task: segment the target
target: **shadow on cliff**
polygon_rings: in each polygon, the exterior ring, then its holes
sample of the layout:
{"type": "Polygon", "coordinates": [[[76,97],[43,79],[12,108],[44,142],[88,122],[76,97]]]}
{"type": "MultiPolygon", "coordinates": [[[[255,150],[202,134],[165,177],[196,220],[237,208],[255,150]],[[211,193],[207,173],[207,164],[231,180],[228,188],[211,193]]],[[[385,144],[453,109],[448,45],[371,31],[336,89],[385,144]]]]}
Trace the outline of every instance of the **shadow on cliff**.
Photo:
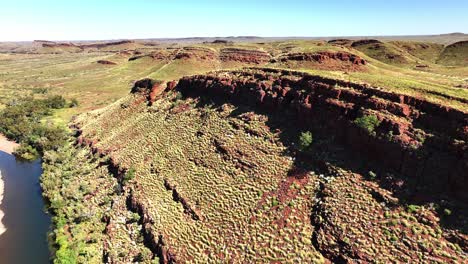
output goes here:
{"type": "MultiPolygon", "coordinates": [[[[312,171],[329,176],[335,176],[329,168],[340,167],[348,171],[365,176],[370,180],[377,182],[381,188],[388,190],[399,200],[398,205],[426,205],[435,208],[439,215],[441,224],[444,228],[458,230],[467,235],[468,229],[466,222],[468,211],[466,205],[452,196],[447,195],[447,193],[435,191],[440,189],[433,180],[437,175],[429,177],[415,177],[412,173],[423,174],[425,171],[412,171],[404,175],[397,172],[399,168],[392,168],[381,162],[378,157],[372,157],[372,151],[366,151],[364,144],[362,150],[349,146],[340,134],[345,131],[336,131],[336,133],[330,133],[330,127],[319,125],[311,126],[302,121],[292,109],[281,109],[281,111],[269,111],[262,107],[249,105],[244,102],[228,101],[237,108],[229,115],[235,118],[247,112],[254,112],[268,117],[266,124],[271,132],[278,133],[281,142],[287,148],[283,155],[294,157],[294,163],[288,174],[290,176],[295,176],[298,171],[312,171]],[[299,135],[305,131],[311,131],[313,135],[313,143],[309,152],[303,153],[297,148],[299,135]],[[371,174],[377,175],[375,178],[371,174]]],[[[196,107],[209,107],[215,109],[227,102],[221,98],[197,97],[199,100],[196,107]]],[[[429,141],[425,143],[415,151],[415,155],[422,154],[429,152],[429,141]]],[[[364,131],[355,131],[355,133],[362,133],[362,137],[370,136],[364,131]]],[[[427,165],[427,169],[431,169],[431,165],[427,165]]]]}

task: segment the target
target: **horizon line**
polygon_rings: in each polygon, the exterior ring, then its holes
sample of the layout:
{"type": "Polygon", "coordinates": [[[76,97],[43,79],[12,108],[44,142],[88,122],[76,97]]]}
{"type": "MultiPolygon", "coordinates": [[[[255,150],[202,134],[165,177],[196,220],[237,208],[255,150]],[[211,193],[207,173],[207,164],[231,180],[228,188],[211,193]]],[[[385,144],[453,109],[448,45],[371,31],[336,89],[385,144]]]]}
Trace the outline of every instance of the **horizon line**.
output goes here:
{"type": "Polygon", "coordinates": [[[228,36],[204,36],[182,37],[157,37],[121,38],[99,39],[43,39],[21,40],[1,40],[0,43],[9,42],[25,42],[44,41],[59,42],[94,41],[100,41],[123,40],[172,40],[195,39],[212,39],[247,38],[272,39],[276,38],[289,39],[314,38],[320,39],[321,38],[341,38],[352,37],[350,38],[359,37],[372,37],[376,38],[387,37],[405,37],[428,36],[458,35],[468,35],[467,33],[461,32],[451,32],[450,33],[446,33],[418,34],[413,34],[409,35],[405,34],[385,35],[344,35],[322,36],[260,36],[250,35],[228,36]]]}

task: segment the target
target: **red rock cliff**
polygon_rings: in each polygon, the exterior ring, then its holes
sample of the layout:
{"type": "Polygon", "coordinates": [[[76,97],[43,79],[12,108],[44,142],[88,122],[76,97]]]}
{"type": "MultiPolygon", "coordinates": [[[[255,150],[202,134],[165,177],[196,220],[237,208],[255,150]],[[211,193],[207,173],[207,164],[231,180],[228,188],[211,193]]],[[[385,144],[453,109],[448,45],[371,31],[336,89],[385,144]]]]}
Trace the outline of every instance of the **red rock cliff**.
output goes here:
{"type": "Polygon", "coordinates": [[[294,111],[297,115],[300,124],[306,127],[324,129],[347,146],[375,161],[424,185],[429,185],[436,191],[442,191],[454,194],[459,198],[468,201],[468,196],[464,187],[468,185],[468,155],[466,142],[468,138],[468,117],[467,113],[410,96],[389,92],[374,87],[295,72],[267,69],[226,72],[217,72],[206,75],[191,76],[180,79],[176,88],[186,96],[196,97],[201,96],[208,96],[216,100],[226,100],[231,102],[257,106],[272,112],[287,111],[294,111]],[[355,124],[354,120],[361,115],[375,115],[380,122],[373,133],[369,133],[355,124]]]}

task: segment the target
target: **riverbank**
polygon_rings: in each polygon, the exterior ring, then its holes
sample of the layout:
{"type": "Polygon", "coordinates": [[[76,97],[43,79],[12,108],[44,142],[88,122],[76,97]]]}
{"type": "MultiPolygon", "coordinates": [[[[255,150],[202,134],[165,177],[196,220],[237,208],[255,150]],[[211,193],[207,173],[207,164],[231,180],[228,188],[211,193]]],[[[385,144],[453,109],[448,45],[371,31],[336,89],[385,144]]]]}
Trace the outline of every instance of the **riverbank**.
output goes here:
{"type": "Polygon", "coordinates": [[[9,154],[12,154],[15,149],[15,148],[19,146],[19,144],[13,141],[8,140],[6,137],[1,134],[0,135],[0,151],[2,151],[9,154]]]}
{"type": "MultiPolygon", "coordinates": [[[[0,151],[7,153],[11,155],[16,147],[20,145],[16,142],[10,141],[0,134],[0,151]]],[[[2,176],[1,169],[0,172],[0,207],[2,204],[4,192],[4,182],[2,176]]],[[[0,209],[0,235],[7,231],[6,230],[5,226],[4,226],[2,221],[4,216],[4,212],[0,209]]]]}

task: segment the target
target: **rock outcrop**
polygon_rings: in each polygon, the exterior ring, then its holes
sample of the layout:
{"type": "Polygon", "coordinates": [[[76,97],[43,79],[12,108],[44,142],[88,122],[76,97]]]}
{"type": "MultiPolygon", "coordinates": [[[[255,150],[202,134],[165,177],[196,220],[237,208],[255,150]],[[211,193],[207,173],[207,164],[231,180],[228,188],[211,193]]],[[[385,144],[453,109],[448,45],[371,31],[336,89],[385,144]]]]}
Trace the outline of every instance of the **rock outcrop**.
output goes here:
{"type": "Polygon", "coordinates": [[[111,65],[116,65],[116,63],[111,61],[105,60],[98,60],[97,62],[98,64],[111,65]]]}
{"type": "Polygon", "coordinates": [[[461,41],[453,43],[447,46],[447,48],[452,48],[463,47],[467,47],[468,45],[468,40],[464,40],[466,41],[461,41]]]}
{"type": "Polygon", "coordinates": [[[250,50],[235,48],[223,48],[225,49],[221,49],[220,57],[221,61],[234,61],[246,63],[260,64],[264,64],[268,62],[271,58],[270,54],[264,51],[260,50],[250,50]]]}
{"type": "Polygon", "coordinates": [[[410,96],[385,91],[375,87],[296,72],[284,71],[271,69],[222,72],[181,78],[176,87],[183,95],[193,97],[208,96],[216,100],[227,100],[231,102],[257,106],[272,112],[295,111],[300,125],[308,129],[318,129],[327,131],[345,145],[392,170],[401,174],[421,185],[429,185],[435,191],[446,192],[468,202],[468,196],[464,188],[468,183],[468,155],[466,142],[468,138],[468,120],[467,113],[410,96]],[[356,119],[365,116],[375,116],[378,120],[378,125],[370,131],[357,125],[356,119]]]}
{"type": "Polygon", "coordinates": [[[350,45],[353,47],[354,47],[370,44],[382,44],[384,43],[380,41],[375,39],[362,39],[364,40],[359,40],[355,41],[350,45]]]}
{"type": "Polygon", "coordinates": [[[41,43],[43,48],[44,47],[54,48],[61,47],[76,47],[81,49],[85,49],[94,48],[99,49],[104,48],[110,46],[126,44],[135,43],[134,41],[126,40],[122,40],[124,41],[108,42],[100,43],[84,44],[78,45],[80,44],[68,43],[59,42],[45,41],[36,41],[37,43],[41,43]]]}
{"type": "Polygon", "coordinates": [[[46,43],[42,43],[42,47],[49,48],[55,48],[72,47],[80,47],[72,43],[65,43],[49,42],[44,42],[46,43]]]}
{"type": "Polygon", "coordinates": [[[353,41],[349,39],[333,39],[328,41],[329,44],[338,45],[347,45],[352,43],[353,41]]]}
{"type": "Polygon", "coordinates": [[[117,45],[130,44],[135,43],[134,41],[128,40],[124,40],[120,41],[110,42],[98,43],[86,44],[80,45],[80,48],[84,49],[89,48],[94,48],[99,49],[111,46],[117,45]]]}
{"type": "Polygon", "coordinates": [[[177,83],[174,81],[170,81],[166,83],[162,82],[164,81],[149,79],[151,78],[146,78],[135,82],[133,87],[132,88],[131,93],[142,93],[147,95],[147,99],[150,105],[155,101],[157,97],[163,93],[165,91],[170,91],[174,89],[176,87],[177,83]]]}
{"type": "Polygon", "coordinates": [[[175,59],[192,59],[209,60],[213,60],[217,59],[217,56],[216,52],[208,48],[198,47],[185,47],[175,55],[175,59]]]}
{"type": "Polygon", "coordinates": [[[280,57],[280,61],[284,62],[289,60],[298,61],[312,61],[322,63],[332,60],[347,62],[350,62],[355,65],[365,65],[367,62],[359,56],[346,52],[332,52],[322,51],[324,52],[306,53],[291,53],[280,57]]]}
{"type": "Polygon", "coordinates": [[[352,47],[356,47],[369,44],[383,44],[383,42],[379,40],[375,39],[360,39],[362,40],[357,40],[352,43],[351,46],[352,47]]]}

